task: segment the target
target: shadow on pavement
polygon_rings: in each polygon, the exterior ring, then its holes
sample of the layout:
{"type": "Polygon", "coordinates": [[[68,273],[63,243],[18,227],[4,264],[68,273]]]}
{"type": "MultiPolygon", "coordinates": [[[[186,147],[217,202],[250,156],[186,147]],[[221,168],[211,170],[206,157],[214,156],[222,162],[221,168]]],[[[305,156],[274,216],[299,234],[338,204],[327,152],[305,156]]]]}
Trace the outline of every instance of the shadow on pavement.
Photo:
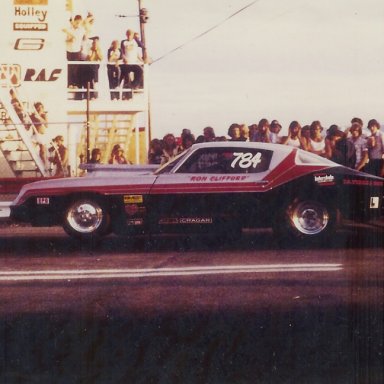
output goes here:
{"type": "Polygon", "coordinates": [[[195,251],[226,251],[237,250],[241,251],[270,250],[323,249],[347,249],[382,248],[384,244],[383,227],[369,226],[354,227],[350,226],[336,232],[330,238],[320,242],[308,241],[304,243],[297,241],[284,241],[275,237],[271,230],[244,230],[242,236],[235,240],[209,235],[198,235],[194,236],[184,235],[166,235],[127,237],[108,236],[96,242],[83,242],[72,239],[61,231],[42,228],[25,229],[19,228],[12,236],[12,229],[8,231],[6,236],[0,231],[0,251],[27,257],[35,253],[49,257],[82,251],[84,255],[98,253],[131,252],[139,253],[176,251],[180,252],[195,251]]]}
{"type": "Polygon", "coordinates": [[[0,351],[0,382],[5,383],[156,383],[269,384],[344,383],[383,384],[383,311],[378,312],[377,308],[355,307],[349,310],[342,306],[331,307],[325,312],[310,306],[298,307],[285,311],[274,308],[266,308],[257,311],[239,312],[225,311],[193,313],[154,314],[150,315],[125,312],[122,308],[111,311],[102,318],[94,317],[91,309],[79,317],[69,313],[26,315],[0,319],[0,333],[2,337],[2,347],[0,351]]]}

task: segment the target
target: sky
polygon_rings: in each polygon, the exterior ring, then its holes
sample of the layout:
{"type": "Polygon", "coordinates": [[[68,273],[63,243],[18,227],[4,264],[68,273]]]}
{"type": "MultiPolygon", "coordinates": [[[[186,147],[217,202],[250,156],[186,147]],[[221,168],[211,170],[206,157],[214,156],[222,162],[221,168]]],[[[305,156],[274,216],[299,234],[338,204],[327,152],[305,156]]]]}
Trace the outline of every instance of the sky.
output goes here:
{"type": "MultiPolygon", "coordinates": [[[[279,120],[285,131],[291,120],[297,120],[303,125],[319,119],[326,128],[333,124],[346,128],[352,117],[359,116],[366,122],[373,117],[384,123],[384,2],[379,0],[208,0],[142,0],[143,6],[148,9],[150,18],[146,26],[147,51],[153,62],[150,66],[150,86],[152,137],[161,137],[168,132],[179,134],[183,128],[191,129],[195,135],[200,134],[205,126],[212,126],[218,135],[226,134],[229,125],[234,122],[252,124],[263,118],[279,120]],[[218,26],[199,38],[195,37],[216,26],[218,26]],[[243,11],[230,16],[245,7],[243,11]]],[[[137,17],[117,17],[116,15],[133,16],[137,14],[138,0],[82,0],[84,9],[94,11],[97,26],[108,45],[113,38],[123,39],[127,28],[139,29],[137,17]]]]}

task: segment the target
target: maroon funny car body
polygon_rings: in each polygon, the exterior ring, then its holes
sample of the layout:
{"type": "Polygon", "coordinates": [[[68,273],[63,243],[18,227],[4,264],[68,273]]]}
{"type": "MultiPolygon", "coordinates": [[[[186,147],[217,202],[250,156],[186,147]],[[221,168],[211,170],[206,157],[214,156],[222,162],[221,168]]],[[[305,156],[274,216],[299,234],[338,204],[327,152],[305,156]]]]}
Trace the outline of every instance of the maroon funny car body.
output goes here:
{"type": "Polygon", "coordinates": [[[211,231],[224,235],[239,233],[244,228],[270,227],[280,235],[303,239],[307,238],[314,239],[330,234],[343,219],[359,222],[376,218],[381,215],[384,179],[350,169],[310,153],[283,145],[241,142],[222,142],[195,145],[168,164],[155,170],[150,167],[111,168],[98,166],[85,177],[49,180],[25,185],[11,207],[11,219],[39,226],[62,225],[69,235],[83,239],[93,239],[112,233],[130,236],[147,233],[207,233],[211,231]]]}

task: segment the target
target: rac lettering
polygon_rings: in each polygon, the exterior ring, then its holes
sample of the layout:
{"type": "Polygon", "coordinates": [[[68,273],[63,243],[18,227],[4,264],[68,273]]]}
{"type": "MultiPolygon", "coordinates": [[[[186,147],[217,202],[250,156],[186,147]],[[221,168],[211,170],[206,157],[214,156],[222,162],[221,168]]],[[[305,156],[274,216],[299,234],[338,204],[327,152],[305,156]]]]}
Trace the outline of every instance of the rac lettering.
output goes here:
{"type": "Polygon", "coordinates": [[[54,69],[51,73],[47,75],[45,69],[42,69],[37,75],[35,69],[27,69],[24,79],[24,81],[41,82],[50,82],[58,80],[59,76],[59,74],[63,71],[60,69],[54,69]]]}

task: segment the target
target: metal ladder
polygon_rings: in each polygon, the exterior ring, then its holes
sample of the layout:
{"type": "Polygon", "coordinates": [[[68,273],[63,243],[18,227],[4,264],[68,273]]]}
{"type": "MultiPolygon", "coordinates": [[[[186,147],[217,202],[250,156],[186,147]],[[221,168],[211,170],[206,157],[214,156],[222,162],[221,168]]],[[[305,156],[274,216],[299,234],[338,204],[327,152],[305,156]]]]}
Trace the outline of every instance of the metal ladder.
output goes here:
{"type": "Polygon", "coordinates": [[[22,121],[11,102],[11,92],[16,96],[21,108],[23,105],[17,95],[16,90],[12,88],[10,89],[0,88],[0,102],[8,117],[0,120],[0,149],[15,177],[20,177],[49,176],[49,171],[47,170],[43,161],[40,157],[38,149],[32,139],[33,135],[37,132],[35,127],[28,114],[24,111],[22,116],[24,121],[22,121]]]}

